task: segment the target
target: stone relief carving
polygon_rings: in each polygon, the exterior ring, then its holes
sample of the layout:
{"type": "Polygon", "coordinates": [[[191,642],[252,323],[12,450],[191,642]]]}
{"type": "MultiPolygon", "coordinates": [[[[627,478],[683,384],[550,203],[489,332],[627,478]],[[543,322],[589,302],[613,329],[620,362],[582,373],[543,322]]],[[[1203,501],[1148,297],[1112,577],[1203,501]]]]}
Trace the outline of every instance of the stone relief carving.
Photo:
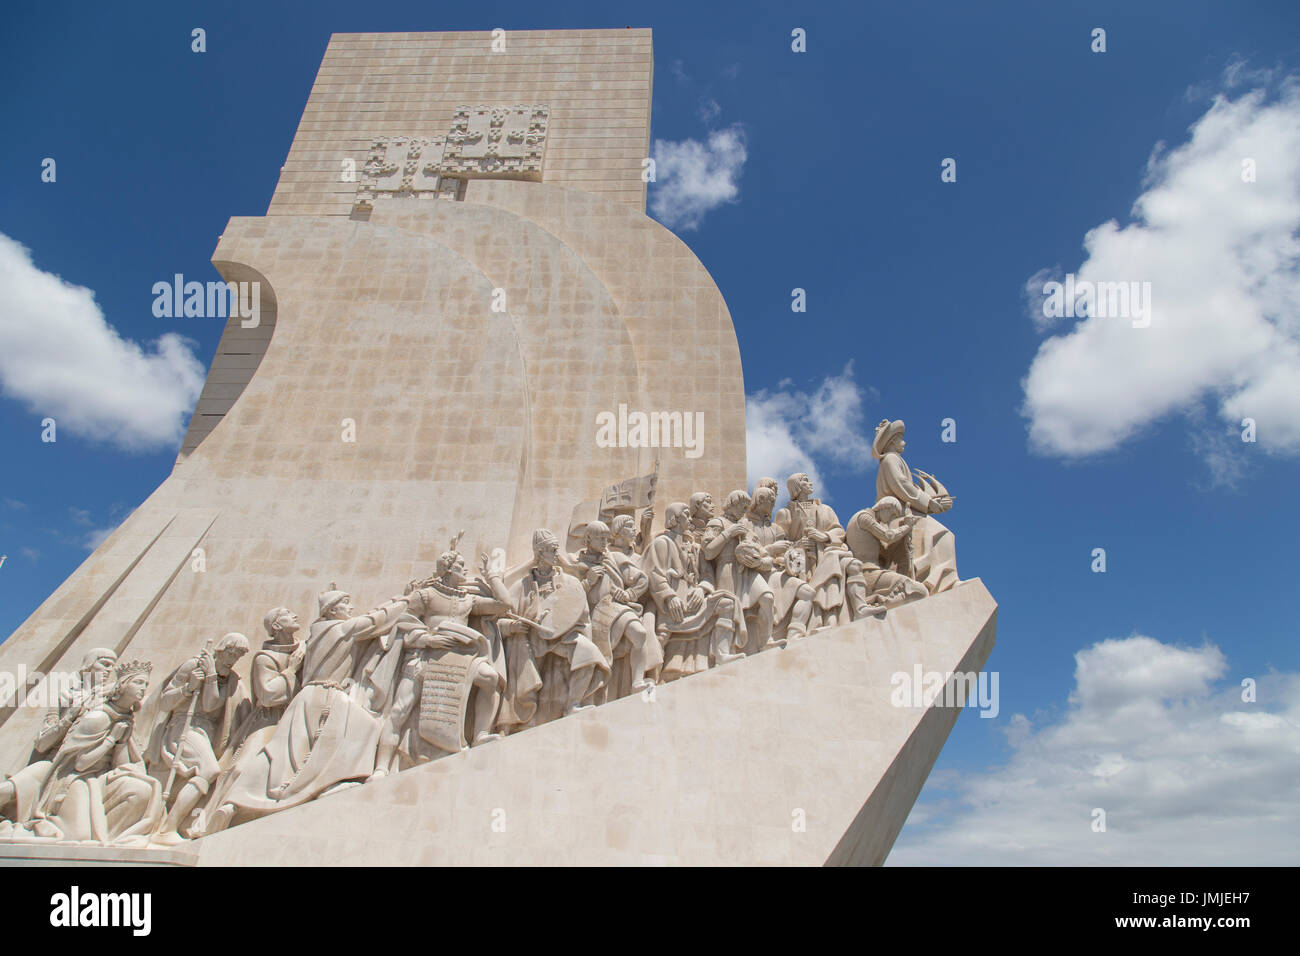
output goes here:
{"type": "Polygon", "coordinates": [[[641,488],[590,521],[588,502],[576,508],[568,540],[582,542],[576,554],[562,551],[558,534],[540,528],[533,534],[532,560],[509,570],[501,548],[484,555],[473,578],[456,536],[428,576],[367,613],[356,613],[350,595],[332,584],[318,595],[318,615],[301,641],[299,618],[286,607],[271,608],[262,621],[267,637],[249,661],[246,681],[234,669],[250,651],[248,639],[233,631],[182,662],[161,681],[145,750],[132,738],[151,664],[118,662],[112,650],[94,649],[83,660],[77,683],[45,718],[27,766],[0,782],[0,840],[170,845],[281,810],[667,682],[745,658],[952,587],[957,581],[953,535],[933,517],[951,508],[953,498],[935,477],[905,464],[902,422],[885,421],[876,429],[877,501],[841,525],[833,509],[819,500],[806,473],[788,477],[789,504],[773,515],[779,485],[770,477],[726,495],[720,515],[707,491],[666,506],[663,531],[648,541],[654,482],[648,475],[613,487],[641,488]]]}
{"type": "Polygon", "coordinates": [[[376,198],[435,198],[463,201],[467,178],[503,178],[541,182],[549,116],[548,106],[478,106],[458,108],[447,133],[441,136],[377,136],[373,141],[358,183],[353,209],[361,211],[373,209],[376,198]]]}
{"type": "Polygon", "coordinates": [[[510,178],[541,182],[549,112],[546,106],[523,107],[477,106],[457,109],[448,135],[443,167],[446,174],[468,177],[510,178]]]}
{"type": "MultiPolygon", "coordinates": [[[[0,838],[23,842],[91,843],[101,845],[144,845],[163,818],[162,784],[147,772],[143,757],[133,738],[134,718],[147,693],[151,663],[134,661],[118,664],[102,695],[96,695],[67,731],[28,810],[19,820],[0,822],[0,838]]],[[[5,801],[7,787],[14,787],[17,776],[0,785],[0,803],[5,801]]]]}
{"type": "Polygon", "coordinates": [[[375,198],[415,198],[444,196],[446,191],[441,180],[441,168],[445,147],[445,137],[392,136],[374,138],[368,158],[362,169],[354,205],[359,208],[372,208],[375,198]]]}

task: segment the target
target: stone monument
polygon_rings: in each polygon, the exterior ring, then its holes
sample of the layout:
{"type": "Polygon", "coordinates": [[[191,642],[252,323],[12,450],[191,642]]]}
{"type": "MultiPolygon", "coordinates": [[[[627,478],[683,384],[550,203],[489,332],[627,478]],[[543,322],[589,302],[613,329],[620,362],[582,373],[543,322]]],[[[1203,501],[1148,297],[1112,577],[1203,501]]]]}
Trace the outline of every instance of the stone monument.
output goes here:
{"type": "Polygon", "coordinates": [[[231,863],[878,863],[884,859],[956,716],[952,708],[891,706],[891,672],[978,673],[993,644],[995,606],[979,581],[958,581],[952,535],[935,517],[953,506],[946,488],[904,461],[903,422],[881,422],[873,446],[881,463],[875,498],[843,524],[802,473],[784,478],[791,500],[774,515],[776,480],[745,486],[745,391],[735,331],[722,295],[688,247],[644,213],[652,78],[651,31],[622,30],[333,35],[265,217],[231,218],[212,258],[227,283],[256,283],[258,309],[230,315],[172,474],[0,648],[0,669],[36,675],[0,709],[0,861],[231,863]],[[23,706],[47,674],[77,674],[52,711],[23,706]],[[246,637],[260,622],[268,637],[256,652],[246,637]],[[304,635],[295,611],[316,608],[304,635]]]}

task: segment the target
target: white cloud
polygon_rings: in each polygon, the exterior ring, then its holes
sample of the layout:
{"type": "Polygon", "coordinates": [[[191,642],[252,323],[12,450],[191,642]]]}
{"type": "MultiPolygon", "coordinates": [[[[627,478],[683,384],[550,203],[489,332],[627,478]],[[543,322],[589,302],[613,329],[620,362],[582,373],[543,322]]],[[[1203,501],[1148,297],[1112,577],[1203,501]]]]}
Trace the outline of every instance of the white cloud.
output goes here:
{"type": "Polygon", "coordinates": [[[1155,150],[1129,225],[1105,222],[1085,235],[1086,260],[1074,272],[1079,280],[1150,282],[1150,327],[1134,328],[1130,319],[1090,317],[1043,342],[1023,382],[1031,443],[1039,451],[1071,458],[1110,451],[1168,415],[1194,413],[1208,403],[1224,423],[1238,425],[1248,416],[1256,421],[1259,447],[1276,454],[1300,454],[1300,163],[1300,82],[1290,80],[1273,99],[1260,89],[1230,101],[1221,95],[1192,127],[1190,140],[1171,151],[1155,150]],[[1243,182],[1243,160],[1255,163],[1256,182],[1243,182]]]}
{"type": "Polygon", "coordinates": [[[118,525],[113,525],[105,528],[93,529],[86,534],[81,542],[86,551],[94,551],[110,535],[115,531],[118,525]]]}
{"type": "Polygon", "coordinates": [[[699,116],[704,123],[709,124],[721,114],[721,107],[713,97],[706,96],[701,98],[698,109],[699,116]]]}
{"type": "Polygon", "coordinates": [[[652,151],[655,164],[655,182],[650,198],[651,213],[669,229],[693,230],[698,228],[706,214],[722,205],[735,201],[739,195],[739,180],[747,155],[743,128],[739,124],[710,132],[706,141],[691,139],[679,141],[656,140],[652,151]]]}
{"type": "Polygon", "coordinates": [[[202,387],[205,371],[186,340],[176,333],[165,333],[148,350],[123,337],[107,322],[90,289],[70,284],[36,267],[27,248],[0,233],[0,388],[6,396],[23,402],[36,415],[55,418],[59,430],[134,451],[174,446],[183,438],[186,421],[202,387]]]}
{"type": "Polygon", "coordinates": [[[747,475],[751,486],[760,477],[775,477],[783,490],[785,478],[796,472],[806,472],[812,478],[817,494],[825,495],[816,460],[865,470],[873,464],[870,448],[872,431],[865,425],[863,405],[864,393],[855,380],[851,361],[840,375],[827,377],[811,392],[800,391],[788,380],[781,382],[776,390],[762,390],[747,397],[747,475]]]}
{"type": "Polygon", "coordinates": [[[1242,702],[1241,675],[1230,674],[1223,654],[1216,646],[1178,647],[1143,636],[1102,641],[1076,653],[1075,686],[1061,719],[1036,729],[1025,715],[1013,715],[1006,738],[1014,753],[1006,764],[975,775],[937,774],[931,783],[952,794],[905,827],[889,860],[891,864],[1015,865],[1150,865],[1295,864],[1300,861],[1300,818],[1294,813],[1294,795],[1300,785],[1300,674],[1258,675],[1257,702],[1242,702]],[[1105,832],[1093,832],[1094,808],[1105,810],[1105,832]]]}

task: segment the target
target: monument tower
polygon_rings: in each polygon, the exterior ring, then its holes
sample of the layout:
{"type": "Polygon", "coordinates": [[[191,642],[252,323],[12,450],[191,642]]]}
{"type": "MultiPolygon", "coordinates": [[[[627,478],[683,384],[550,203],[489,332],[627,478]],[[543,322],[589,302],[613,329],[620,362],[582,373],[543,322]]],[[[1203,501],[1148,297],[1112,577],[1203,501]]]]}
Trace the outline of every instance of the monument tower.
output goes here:
{"type": "MultiPolygon", "coordinates": [[[[375,704],[376,657],[345,679],[312,680],[312,641],[372,639],[396,660],[417,680],[437,634],[488,635],[498,650],[522,629],[551,633],[500,589],[444,614],[480,554],[551,582],[549,528],[564,549],[585,506],[591,529],[586,605],[569,624],[601,646],[611,687],[628,645],[660,640],[665,658],[691,640],[669,616],[677,587],[697,589],[698,547],[716,528],[700,496],[747,488],[744,384],[736,335],[724,298],[690,248],[645,213],[653,60],[649,29],[333,35],[265,215],[231,218],[211,258],[224,280],[258,289],[255,315],[230,315],[172,473],[2,645],[0,669],[36,675],[0,708],[0,769],[23,767],[43,726],[41,709],[16,705],[44,673],[90,671],[87,659],[154,661],[155,691],[143,713],[167,715],[169,692],[182,701],[174,729],[184,738],[196,717],[182,695],[240,661],[238,634],[194,656],[224,632],[241,631],[272,648],[293,646],[289,609],[312,623],[306,662],[283,653],[285,671],[305,666],[298,698],[349,693],[321,706],[320,727],[345,704],[374,725],[366,772],[336,779],[353,787],[195,840],[169,862],[881,862],[957,714],[889,707],[891,672],[979,670],[993,643],[995,604],[978,581],[957,582],[954,562],[943,566],[943,582],[818,610],[822,630],[786,647],[785,636],[816,630],[776,596],[780,651],[741,660],[745,622],[770,613],[778,578],[796,606],[831,574],[851,588],[863,571],[833,513],[810,497],[791,508],[815,534],[806,573],[776,549],[751,573],[733,564],[758,538],[717,552],[749,590],[710,588],[702,622],[739,643],[691,645],[703,673],[622,697],[515,733],[481,734],[486,742],[382,779],[385,721],[410,704],[375,704]],[[654,510],[655,545],[602,552],[599,515],[654,510]],[[599,591],[601,574],[657,581],[636,593],[599,591]],[[683,553],[694,563],[686,581],[665,563],[683,553]],[[373,613],[351,618],[350,596],[373,613]]],[[[518,694],[513,657],[494,691],[490,651],[466,672],[483,694],[518,694]]],[[[223,792],[235,747],[196,789],[223,792]]],[[[178,758],[148,767],[170,798],[178,758]]],[[[948,533],[932,517],[917,555],[948,533]]],[[[908,466],[895,454],[896,485],[915,492],[908,466]]],[[[107,844],[89,860],[138,859],[107,844]]],[[[546,687],[555,663],[532,644],[546,687]]],[[[0,783],[0,801],[24,801],[20,786],[0,783]]],[[[952,501],[921,479],[924,500],[952,501]]],[[[582,643],[564,663],[579,672],[582,643]]],[[[144,681],[137,666],[119,679],[144,681]]]]}
{"type": "MultiPolygon", "coordinates": [[[[379,600],[400,583],[426,574],[450,537],[465,528],[467,554],[508,543],[510,561],[526,559],[534,527],[565,531],[575,507],[618,480],[659,470],[658,509],[701,488],[728,489],[745,485],[744,385],[736,336],[725,301],[704,267],[681,240],[646,215],[643,162],[649,150],[652,51],[650,30],[509,31],[497,53],[491,32],[333,35],[265,216],[231,218],[211,259],[226,281],[260,283],[257,326],[235,314],[228,320],[172,474],[0,648],[0,667],[74,671],[85,649],[106,646],[159,660],[178,659],[224,621],[256,621],[275,604],[306,609],[327,580],[345,581],[361,601],[379,600]],[[680,448],[599,447],[597,416],[621,407],[645,413],[704,414],[699,458],[680,448]],[[510,162],[513,142],[489,153],[492,111],[503,112],[505,135],[524,128],[529,164],[510,162]]],[[[0,767],[25,754],[40,714],[8,711],[0,736],[0,767]]]]}

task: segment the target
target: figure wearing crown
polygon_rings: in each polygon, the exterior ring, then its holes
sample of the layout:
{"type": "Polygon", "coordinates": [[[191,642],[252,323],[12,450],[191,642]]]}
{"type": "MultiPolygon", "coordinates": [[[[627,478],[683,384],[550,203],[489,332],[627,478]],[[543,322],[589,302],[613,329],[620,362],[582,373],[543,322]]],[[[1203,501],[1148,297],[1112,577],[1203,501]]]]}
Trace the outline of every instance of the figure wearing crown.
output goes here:
{"type": "Polygon", "coordinates": [[[141,752],[132,738],[135,716],[147,692],[151,663],[134,660],[117,664],[103,699],[86,711],[70,729],[55,756],[51,772],[28,819],[0,830],[0,835],[22,841],[92,841],[104,845],[146,844],[162,816],[162,785],[146,772],[141,752]]]}

